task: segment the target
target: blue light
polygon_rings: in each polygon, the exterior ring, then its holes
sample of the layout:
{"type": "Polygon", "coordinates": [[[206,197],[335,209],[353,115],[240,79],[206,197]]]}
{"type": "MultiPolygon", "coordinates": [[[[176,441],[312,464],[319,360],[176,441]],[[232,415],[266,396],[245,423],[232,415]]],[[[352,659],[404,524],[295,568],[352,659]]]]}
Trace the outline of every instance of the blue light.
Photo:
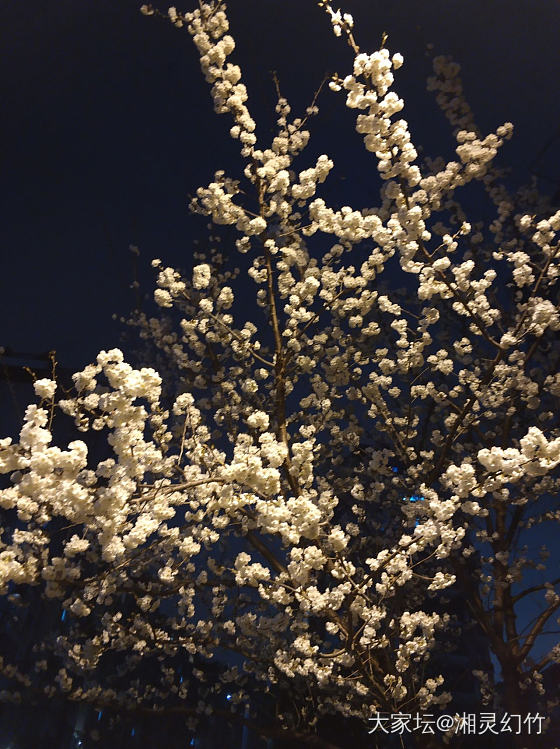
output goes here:
{"type": "Polygon", "coordinates": [[[226,696],[226,700],[229,701],[232,699],[232,695],[231,694],[227,694],[226,696]]]}
{"type": "Polygon", "coordinates": [[[103,713],[103,711],[98,711],[98,713],[97,720],[100,721],[103,713]]]}
{"type": "Polygon", "coordinates": [[[179,681],[181,682],[179,683],[183,683],[183,676],[181,676],[179,681]]]}
{"type": "Polygon", "coordinates": [[[135,734],[135,730],[133,727],[131,731],[131,735],[133,738],[135,734]]]}
{"type": "Polygon", "coordinates": [[[402,496],[402,500],[404,501],[408,501],[412,502],[423,501],[425,498],[422,496],[417,495],[413,495],[409,497],[402,496]]]}
{"type": "Polygon", "coordinates": [[[393,473],[398,473],[398,467],[394,466],[392,467],[391,468],[391,469],[393,473]]]}
{"type": "Polygon", "coordinates": [[[190,742],[190,746],[193,746],[194,748],[196,741],[195,743],[195,738],[193,738],[195,737],[191,738],[190,742]]]}
{"type": "Polygon", "coordinates": [[[61,615],[61,621],[64,622],[66,617],[66,610],[63,610],[62,614],[61,615]]]}

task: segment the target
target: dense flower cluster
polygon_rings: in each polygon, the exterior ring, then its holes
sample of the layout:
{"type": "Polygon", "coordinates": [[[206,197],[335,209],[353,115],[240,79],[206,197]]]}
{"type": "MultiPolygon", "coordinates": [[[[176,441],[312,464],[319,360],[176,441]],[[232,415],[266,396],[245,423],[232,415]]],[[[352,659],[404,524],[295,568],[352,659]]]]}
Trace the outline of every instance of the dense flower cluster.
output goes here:
{"type": "MultiPolygon", "coordinates": [[[[436,57],[430,86],[455,129],[457,161],[419,160],[406,120],[394,118],[405,107],[392,85],[404,58],[382,47],[370,55],[359,50],[352,34],[354,20],[321,0],[337,36],[346,35],[354,54],[352,74],[331,80],[333,92],[345,91],[347,107],[360,110],[355,124],[382,180],[379,207],[334,209],[316,193],[335,165],[326,154],[300,172],[291,167],[310,139],[301,118],[290,120],[289,102],[279,95],[277,131],[270,143],[258,144],[240,68],[227,61],[235,47],[223,2],[203,2],[190,14],[169,8],[168,19],[192,35],[218,113],[232,116],[231,137],[240,141],[247,190],[220,170],[191,205],[218,225],[234,225],[240,235],[236,244],[255,288],[255,319],[240,324],[235,302],[245,291],[218,250],[198,256],[190,277],[156,260],[158,317],[139,316],[134,323],[157,348],[162,368],[131,367],[118,349],[100,353],[96,362],[74,375],[75,395],[57,400],[56,382],[43,379],[34,384],[40,404],[28,406],[18,442],[0,440],[0,472],[11,476],[11,486],[0,490],[0,507],[14,519],[1,530],[0,592],[38,583],[74,617],[91,623],[65,639],[66,667],[54,680],[75,699],[88,698],[75,681],[110,651],[129,651],[128,669],[153,652],[210,659],[218,648],[243,658],[245,675],[223,676],[235,704],[243,702],[249,685],[290,683],[304,722],[333,711],[367,720],[374,712],[444,705],[451,699],[441,674],[430,665],[431,650],[451,625],[438,600],[465,582],[475,616],[504,670],[520,686],[535,637],[560,606],[554,583],[547,583],[542,624],[523,639],[517,636],[512,585],[523,580],[524,556],[514,556],[513,542],[524,528],[560,517],[557,507],[544,513],[538,504],[559,489],[560,441],[556,400],[559,396],[557,290],[560,217],[531,187],[509,195],[492,162],[513,131],[509,122],[483,138],[462,95],[458,65],[436,57]],[[468,222],[454,191],[478,179],[497,207],[498,217],[489,229],[468,222]],[[84,439],[54,447],[48,408],[54,408],[73,418],[84,439]],[[95,461],[87,449],[90,432],[102,433],[107,454],[95,461]],[[388,268],[397,257],[408,289],[399,291],[388,268]],[[258,215],[243,204],[249,190],[258,201],[258,215]],[[470,560],[478,553],[483,561],[474,573],[470,560]],[[164,310],[178,312],[178,328],[164,310]]],[[[172,673],[157,695],[186,699],[172,673]]],[[[558,659],[557,647],[541,665],[558,659]]],[[[149,698],[137,690],[126,699],[149,698]]]]}

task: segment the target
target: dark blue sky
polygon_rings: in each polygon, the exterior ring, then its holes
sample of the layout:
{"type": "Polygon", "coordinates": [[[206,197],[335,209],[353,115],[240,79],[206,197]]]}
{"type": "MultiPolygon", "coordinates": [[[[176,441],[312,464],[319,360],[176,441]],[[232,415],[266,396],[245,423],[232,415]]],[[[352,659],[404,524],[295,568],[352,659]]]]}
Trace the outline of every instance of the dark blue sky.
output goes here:
{"type": "MultiPolygon", "coordinates": [[[[28,352],[56,349],[61,364],[80,368],[101,349],[117,344],[120,330],[111,313],[125,314],[133,302],[130,243],[140,246],[143,267],[154,257],[189,267],[193,238],[203,230],[205,220],[187,215],[187,194],[211,180],[214,170],[224,168],[236,177],[236,144],[226,136],[231,121],[213,114],[208,88],[199,71],[196,52],[188,34],[160,20],[141,16],[137,0],[5,0],[0,7],[3,148],[0,299],[2,307],[1,345],[28,352]]],[[[374,0],[347,0],[342,8],[355,16],[357,42],[366,50],[376,49],[383,30],[389,33],[389,49],[403,52],[406,65],[398,72],[397,89],[408,103],[403,114],[410,121],[413,136],[432,155],[453,156],[449,129],[424,88],[430,62],[422,55],[426,42],[433,42],[437,53],[451,54],[462,64],[465,87],[481,128],[486,132],[506,120],[514,121],[516,132],[505,153],[521,175],[560,123],[558,30],[560,23],[559,0],[397,0],[391,3],[374,0]]],[[[259,133],[268,139],[273,121],[274,89],[267,70],[278,70],[282,91],[301,113],[326,70],[347,73],[351,65],[350,50],[330,33],[329,21],[313,0],[231,0],[229,4],[233,35],[239,43],[233,57],[243,66],[253,114],[261,124],[259,133]]],[[[326,90],[319,101],[323,113],[312,122],[312,142],[298,168],[307,168],[316,154],[326,152],[335,159],[335,170],[323,188],[326,199],[372,206],[378,198],[373,164],[353,129],[354,114],[344,109],[342,98],[326,90]]],[[[556,160],[541,171],[560,175],[556,160]]],[[[152,275],[149,269],[140,273],[147,291],[152,275]]]]}

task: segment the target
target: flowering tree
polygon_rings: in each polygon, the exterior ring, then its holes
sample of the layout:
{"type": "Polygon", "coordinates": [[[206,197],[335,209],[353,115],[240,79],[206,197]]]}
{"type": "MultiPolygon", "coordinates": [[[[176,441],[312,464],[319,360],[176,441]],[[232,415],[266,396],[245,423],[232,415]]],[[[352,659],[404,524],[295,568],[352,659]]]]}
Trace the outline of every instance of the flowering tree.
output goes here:
{"type": "MultiPolygon", "coordinates": [[[[529,585],[523,571],[536,561],[518,548],[524,532],[559,519],[557,498],[560,445],[555,401],[560,394],[557,287],[560,216],[531,186],[510,195],[491,162],[514,129],[509,122],[483,138],[462,95],[457,65],[436,57],[430,86],[455,130],[457,161],[419,159],[392,82],[404,58],[383,46],[372,54],[361,52],[353,35],[353,19],[321,1],[337,36],[345,36],[354,54],[352,73],[329,83],[358,114],[356,124],[382,180],[379,206],[333,209],[316,193],[335,165],[326,154],[300,172],[293,167],[308,143],[307,121],[318,111],[314,103],[303,118],[290,119],[289,102],[279,93],[277,131],[271,143],[259,147],[240,68],[227,60],[234,49],[224,3],[215,0],[185,15],[170,7],[166,17],[193,36],[218,113],[232,116],[231,137],[240,142],[245,184],[219,170],[192,202],[192,209],[238,231],[236,245],[255,288],[251,320],[241,320],[250,289],[220,251],[210,250],[187,277],[155,260],[158,306],[179,312],[178,330],[170,314],[136,319],[142,337],[155,343],[163,367],[131,367],[120,350],[102,351],[95,362],[74,375],[73,397],[58,398],[56,380],[35,381],[39,405],[29,405],[18,441],[0,440],[0,471],[12,479],[0,495],[4,518],[0,551],[0,593],[41,589],[48,599],[60,599],[71,623],[53,647],[48,640],[16,664],[4,660],[4,673],[28,688],[97,704],[172,706],[193,717],[212,711],[228,715],[262,689],[275,696],[278,726],[304,742],[327,746],[314,732],[321,715],[339,714],[365,722],[379,712],[419,712],[451,701],[443,660],[430,660],[435,643],[452,647],[451,618],[441,596],[459,590],[503,672],[505,709],[520,714],[526,690],[542,690],[542,670],[560,658],[558,646],[537,662],[530,657],[536,640],[560,608],[554,575],[529,585]],[[491,227],[470,223],[454,192],[479,180],[498,210],[491,227]],[[542,612],[525,633],[519,629],[520,601],[543,592],[542,612]],[[85,436],[61,448],[53,445],[53,430],[66,413],[85,436]],[[206,686],[204,665],[217,656],[227,665],[206,686]],[[93,462],[86,441],[97,432],[106,454],[93,462]],[[152,658],[164,662],[149,679],[144,665],[152,658]],[[231,705],[217,707],[227,691],[231,705]]],[[[478,670],[485,692],[492,689],[490,673],[478,670]]],[[[143,5],[145,15],[162,14],[143,5]]]]}

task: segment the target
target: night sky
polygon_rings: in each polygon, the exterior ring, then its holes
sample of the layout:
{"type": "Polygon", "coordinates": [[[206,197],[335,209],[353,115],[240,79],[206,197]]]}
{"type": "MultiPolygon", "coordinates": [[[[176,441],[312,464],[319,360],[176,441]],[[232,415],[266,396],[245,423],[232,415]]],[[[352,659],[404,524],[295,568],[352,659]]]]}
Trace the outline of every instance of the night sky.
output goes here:
{"type": "MultiPolygon", "coordinates": [[[[152,292],[151,258],[189,268],[194,237],[204,236],[205,218],[188,214],[188,194],[211,181],[215,169],[224,168],[232,177],[240,173],[237,144],[228,137],[230,118],[213,114],[209,88],[199,70],[198,57],[188,33],[160,19],[141,16],[137,0],[3,0],[0,9],[3,144],[0,300],[2,307],[0,344],[18,351],[39,352],[55,349],[61,365],[80,369],[102,349],[118,344],[121,327],[111,316],[127,314],[134,302],[131,243],[140,247],[139,275],[144,293],[152,292]]],[[[515,124],[514,138],[503,151],[521,179],[560,124],[560,97],[555,95],[560,74],[557,33],[560,23],[560,3],[556,0],[446,0],[378,2],[374,0],[347,0],[342,9],[354,14],[357,42],[368,52],[377,48],[383,30],[389,34],[388,48],[404,53],[405,65],[397,74],[396,89],[408,104],[402,114],[410,123],[413,138],[431,155],[454,156],[449,128],[424,85],[431,64],[424,54],[425,44],[433,42],[435,54],[451,54],[462,65],[465,88],[480,127],[486,133],[508,119],[515,124]]],[[[281,88],[297,114],[303,113],[325,72],[349,73],[352,60],[350,49],[331,33],[329,21],[313,0],[232,0],[229,4],[231,31],[238,44],[231,61],[241,63],[260,137],[270,140],[276,93],[268,70],[278,70],[281,88]]],[[[374,157],[366,153],[353,126],[355,113],[345,109],[342,97],[326,89],[318,102],[322,113],[311,121],[312,140],[297,168],[307,168],[322,151],[335,160],[335,169],[320,192],[329,201],[374,206],[378,199],[374,157]]],[[[557,140],[538,164],[541,172],[560,179],[557,140]]]]}
{"type": "MultiPolygon", "coordinates": [[[[111,317],[125,315],[134,307],[132,243],[140,248],[137,271],[143,293],[153,292],[151,259],[158,256],[168,265],[190,268],[194,238],[203,237],[206,218],[188,215],[188,195],[211,181],[215,170],[223,168],[232,178],[242,174],[237,142],[229,139],[230,117],[214,115],[208,86],[199,71],[198,56],[188,33],[159,19],[141,16],[137,0],[4,0],[0,5],[0,35],[2,91],[2,198],[0,298],[1,308],[0,345],[17,351],[37,353],[55,349],[61,366],[78,369],[94,359],[98,351],[119,345],[122,326],[111,317]]],[[[383,31],[389,34],[388,49],[403,53],[406,65],[397,72],[395,90],[406,99],[403,117],[409,121],[413,138],[430,156],[454,157],[450,128],[424,85],[431,66],[423,51],[432,42],[436,54],[451,54],[461,65],[465,91],[484,135],[508,120],[515,124],[514,139],[503,148],[504,162],[514,167],[514,180],[525,180],[532,169],[560,181],[560,96],[559,0],[346,0],[341,9],[354,14],[356,39],[365,51],[377,50],[383,31]]],[[[349,73],[353,56],[343,40],[334,38],[326,14],[311,0],[230,0],[231,32],[238,44],[231,61],[241,64],[261,142],[271,142],[276,92],[269,71],[275,70],[294,114],[303,113],[325,73],[349,73]]],[[[355,113],[345,109],[343,96],[325,90],[319,99],[320,115],[311,121],[311,143],[295,167],[308,168],[322,152],[334,159],[336,167],[318,194],[333,204],[363,207],[379,203],[374,156],[367,153],[354,129],[355,113]]],[[[0,392],[5,425],[9,396],[6,386],[0,392]]],[[[557,189],[553,182],[542,181],[543,188],[557,189]]],[[[192,1],[177,10],[192,10],[192,1]]]]}

